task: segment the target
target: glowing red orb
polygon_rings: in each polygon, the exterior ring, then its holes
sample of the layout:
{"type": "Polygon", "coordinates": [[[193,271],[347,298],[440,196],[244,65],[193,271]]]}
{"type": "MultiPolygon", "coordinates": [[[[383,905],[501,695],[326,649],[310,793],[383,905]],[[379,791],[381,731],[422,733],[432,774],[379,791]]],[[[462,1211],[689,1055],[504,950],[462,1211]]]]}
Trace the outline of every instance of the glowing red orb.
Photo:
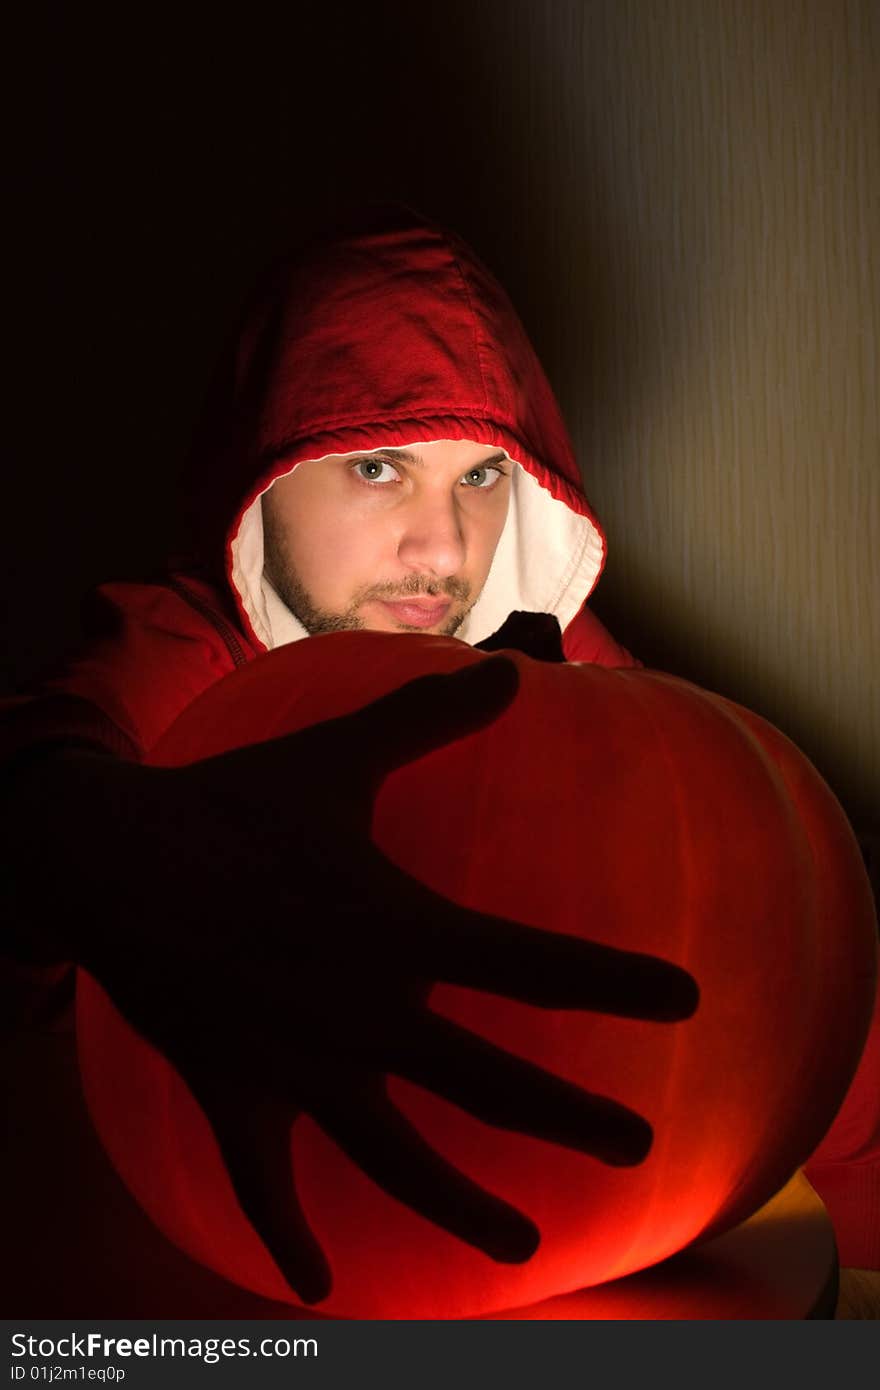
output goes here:
{"type": "MultiPolygon", "coordinates": [[[[530,1303],[641,1269],[746,1218],[773,1194],[812,1152],[843,1100],[864,1040],[874,988],[874,913],[859,852],[843,812],[815,769],[782,734],[752,713],[678,679],[655,672],[540,663],[512,652],[521,680],[515,702],[493,724],[390,774],[376,798],[373,839],[393,861],[437,891],[482,911],[666,958],[688,969],[700,983],[701,1005],[693,1019],[673,1025],[544,1010],[451,986],[435,986],[430,1007],[515,1053],[640,1112],[654,1126],[654,1148],[637,1168],[612,1168],[554,1144],[493,1129],[412,1084],[391,1077],[389,1094],[435,1148],[471,1177],[529,1215],[543,1232],[539,1251],[523,1266],[498,1265],[381,1192],[308,1118],[298,1118],[291,1138],[303,1208],[332,1264],[335,1288],[319,1311],[345,1317],[461,1318],[530,1303]],[[447,853],[450,833],[468,854],[447,853]]],[[[78,1007],[79,1053],[87,1101],[103,1143],[130,1190],[162,1231],[192,1256],[237,1283],[273,1299],[295,1300],[238,1207],[206,1119],[170,1065],[126,1024],[91,977],[81,976],[78,1007]]],[[[183,763],[347,713],[419,674],[456,669],[486,656],[453,639],[346,632],[300,642],[256,660],[197,699],[155,752],[157,764],[183,763]]]]}

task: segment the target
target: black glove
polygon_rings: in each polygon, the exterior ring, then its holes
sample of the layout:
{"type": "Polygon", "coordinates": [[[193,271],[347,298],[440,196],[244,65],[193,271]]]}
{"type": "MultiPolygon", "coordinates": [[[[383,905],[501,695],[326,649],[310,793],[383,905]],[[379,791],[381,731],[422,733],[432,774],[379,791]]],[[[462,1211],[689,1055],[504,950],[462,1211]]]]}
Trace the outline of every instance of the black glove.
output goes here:
{"type": "Polygon", "coordinates": [[[566,662],[563,650],[561,629],[557,618],[552,614],[526,612],[517,610],[510,614],[500,629],[480,643],[474,644],[477,649],[489,652],[515,649],[537,660],[553,662],[566,662]]]}

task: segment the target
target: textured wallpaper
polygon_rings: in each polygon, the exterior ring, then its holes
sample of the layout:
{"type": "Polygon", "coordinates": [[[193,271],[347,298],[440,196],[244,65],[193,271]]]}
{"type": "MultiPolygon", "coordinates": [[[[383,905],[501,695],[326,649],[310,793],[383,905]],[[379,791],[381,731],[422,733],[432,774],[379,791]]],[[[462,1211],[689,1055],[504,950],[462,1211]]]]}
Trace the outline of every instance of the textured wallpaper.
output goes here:
{"type": "Polygon", "coordinates": [[[861,827],[880,824],[880,9],[875,0],[602,0],[546,0],[483,11],[482,51],[493,52],[505,100],[490,105],[491,143],[505,152],[493,168],[495,211],[479,227],[537,341],[576,438],[587,489],[609,532],[610,559],[594,605],[612,629],[649,663],[677,671],[747,704],[778,724],[814,759],[861,827]]]}

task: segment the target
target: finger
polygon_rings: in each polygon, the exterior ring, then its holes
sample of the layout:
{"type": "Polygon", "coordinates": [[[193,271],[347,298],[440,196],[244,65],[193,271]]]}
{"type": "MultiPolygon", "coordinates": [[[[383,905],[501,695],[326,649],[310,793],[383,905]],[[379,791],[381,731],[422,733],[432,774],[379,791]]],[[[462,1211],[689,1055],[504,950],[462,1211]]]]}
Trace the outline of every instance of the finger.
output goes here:
{"type": "Polygon", "coordinates": [[[333,1287],[330,1267],[305,1218],[295,1188],[291,1149],[291,1112],[276,1103],[241,1101],[233,1105],[218,1097],[212,1086],[203,1086],[196,1094],[212,1127],[234,1191],[243,1212],[272,1257],[286,1282],[302,1302],[310,1305],[325,1298],[333,1287]]]}
{"type": "Polygon", "coordinates": [[[380,782],[388,773],[444,745],[485,728],[512,703],[520,680],[514,663],[502,657],[484,658],[455,672],[418,677],[354,713],[319,726],[333,737],[336,758],[343,745],[348,752],[347,765],[354,775],[359,771],[380,782]]]}
{"type": "Polygon", "coordinates": [[[522,1263],[534,1253],[541,1239],[537,1226],[520,1212],[467,1177],[433,1149],[383,1093],[365,1103],[363,1099],[352,1097],[313,1114],[322,1128],[381,1189],[423,1217],[501,1263],[522,1263]]]}
{"type": "Polygon", "coordinates": [[[383,889],[387,908],[383,923],[383,937],[393,939],[395,964],[425,978],[471,987],[545,1008],[591,1010],[616,1016],[660,1022],[677,1022],[691,1017],[699,1004],[699,989],[693,976],[683,968],[653,955],[619,949],[573,936],[537,928],[456,905],[393,868],[383,889]]]}
{"type": "Polygon", "coordinates": [[[447,1020],[430,1013],[420,1019],[402,1047],[393,1048],[384,1060],[387,1070],[432,1091],[489,1124],[582,1152],[613,1166],[633,1166],[643,1161],[649,1152],[653,1136],[651,1127],[643,1117],[616,1101],[587,1092],[571,1082],[507,1052],[447,1020]]]}

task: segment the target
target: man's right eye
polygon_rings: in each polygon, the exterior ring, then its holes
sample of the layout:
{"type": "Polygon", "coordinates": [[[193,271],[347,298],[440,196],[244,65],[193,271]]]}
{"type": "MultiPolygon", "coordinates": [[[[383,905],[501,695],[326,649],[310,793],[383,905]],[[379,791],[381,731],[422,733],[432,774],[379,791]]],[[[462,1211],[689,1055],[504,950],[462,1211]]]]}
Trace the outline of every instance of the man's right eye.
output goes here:
{"type": "Polygon", "coordinates": [[[400,480],[400,476],[392,464],[384,460],[375,458],[366,458],[358,461],[354,466],[357,476],[367,483],[385,484],[400,480]]]}

